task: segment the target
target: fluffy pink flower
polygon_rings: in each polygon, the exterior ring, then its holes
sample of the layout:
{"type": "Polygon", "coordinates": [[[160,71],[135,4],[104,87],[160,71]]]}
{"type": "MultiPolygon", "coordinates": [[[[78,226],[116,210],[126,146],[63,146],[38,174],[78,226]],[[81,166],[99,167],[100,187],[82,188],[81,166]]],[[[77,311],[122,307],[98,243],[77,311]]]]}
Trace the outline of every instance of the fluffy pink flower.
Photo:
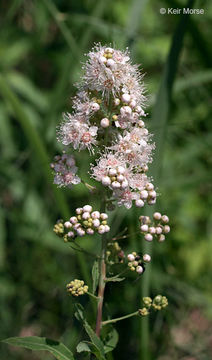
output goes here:
{"type": "Polygon", "coordinates": [[[54,179],[54,183],[58,185],[60,187],[70,187],[74,184],[78,184],[82,181],[80,179],[76,174],[76,173],[78,169],[75,165],[75,160],[73,156],[71,155],[64,154],[61,156],[59,155],[54,158],[55,162],[51,164],[51,167],[54,171],[55,175],[54,179]]]}

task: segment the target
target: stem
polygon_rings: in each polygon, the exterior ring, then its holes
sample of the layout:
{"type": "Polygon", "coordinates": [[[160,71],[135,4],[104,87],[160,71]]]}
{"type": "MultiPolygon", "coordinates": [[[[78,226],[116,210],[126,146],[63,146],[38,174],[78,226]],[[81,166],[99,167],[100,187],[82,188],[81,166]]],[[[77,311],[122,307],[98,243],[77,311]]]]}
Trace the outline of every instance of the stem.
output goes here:
{"type": "Polygon", "coordinates": [[[103,235],[102,238],[101,260],[100,267],[100,275],[99,280],[98,297],[99,299],[97,311],[96,328],[96,334],[99,338],[100,334],[102,321],[102,312],[104,297],[105,284],[106,272],[105,256],[106,240],[105,235],[103,235]]]}
{"type": "Polygon", "coordinates": [[[99,300],[99,298],[93,294],[87,291],[87,293],[85,293],[96,300],[99,300]]]}
{"type": "Polygon", "coordinates": [[[139,315],[139,311],[138,311],[131,313],[127,315],[117,318],[116,318],[102,322],[102,324],[103,326],[111,323],[115,323],[122,320],[135,316],[139,315]]]}

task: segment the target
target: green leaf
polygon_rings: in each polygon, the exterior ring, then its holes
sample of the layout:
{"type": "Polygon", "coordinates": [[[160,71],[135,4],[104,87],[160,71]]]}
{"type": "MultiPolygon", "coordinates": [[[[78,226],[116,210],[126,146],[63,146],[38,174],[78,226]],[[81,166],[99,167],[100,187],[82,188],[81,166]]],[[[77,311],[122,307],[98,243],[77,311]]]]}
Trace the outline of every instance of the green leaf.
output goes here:
{"type": "Polygon", "coordinates": [[[104,356],[103,358],[99,350],[92,342],[87,341],[84,341],[80,342],[77,346],[77,352],[79,353],[83,352],[87,352],[91,353],[95,355],[97,359],[102,360],[106,358],[104,356]]]}
{"type": "Polygon", "coordinates": [[[84,308],[80,305],[82,304],[76,304],[76,308],[75,317],[80,321],[83,323],[85,330],[89,337],[92,343],[97,349],[99,353],[99,357],[101,360],[105,360],[104,346],[103,343],[93,330],[86,320],[84,316],[84,308]]]}
{"type": "Polygon", "coordinates": [[[112,351],[116,346],[118,342],[119,337],[118,334],[118,333],[115,328],[112,328],[112,329],[107,336],[107,339],[105,343],[104,348],[105,354],[112,351]]]}
{"type": "Polygon", "coordinates": [[[85,352],[91,352],[91,350],[88,343],[89,342],[83,341],[78,344],[76,349],[78,353],[85,352]]]}
{"type": "Polygon", "coordinates": [[[82,305],[78,303],[74,306],[76,307],[76,312],[74,314],[77,320],[83,322],[85,321],[84,316],[84,309],[82,305]]]}
{"type": "Polygon", "coordinates": [[[92,274],[93,284],[92,293],[94,294],[96,290],[98,284],[99,278],[99,265],[97,260],[95,261],[94,262],[92,269],[92,274]]]}
{"type": "Polygon", "coordinates": [[[90,326],[85,319],[84,324],[84,326],[85,330],[90,338],[91,342],[94,344],[99,351],[101,355],[101,359],[105,359],[104,346],[102,342],[99,337],[98,337],[90,326]]]}
{"type": "Polygon", "coordinates": [[[47,351],[54,355],[56,359],[61,360],[74,360],[74,358],[72,352],[63,344],[57,341],[55,341],[50,339],[39,337],[33,336],[35,337],[17,337],[9,338],[2,341],[10,345],[22,347],[32,350],[41,351],[47,351]]]}

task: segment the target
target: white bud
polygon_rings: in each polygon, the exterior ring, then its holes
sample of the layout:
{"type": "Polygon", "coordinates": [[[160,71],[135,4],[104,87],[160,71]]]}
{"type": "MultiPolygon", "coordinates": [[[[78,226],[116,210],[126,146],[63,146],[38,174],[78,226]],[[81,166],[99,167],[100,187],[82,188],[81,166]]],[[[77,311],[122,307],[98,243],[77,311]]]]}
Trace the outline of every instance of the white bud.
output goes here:
{"type": "Polygon", "coordinates": [[[147,199],[149,194],[148,195],[148,191],[144,190],[143,189],[140,193],[141,200],[142,199],[147,199]]]}
{"type": "Polygon", "coordinates": [[[114,100],[114,105],[117,106],[120,104],[120,99],[116,98],[114,100]]]}
{"type": "Polygon", "coordinates": [[[164,223],[168,223],[169,221],[169,219],[167,215],[163,215],[161,218],[161,219],[164,223]]]}
{"type": "Polygon", "coordinates": [[[145,124],[144,121],[140,120],[138,122],[138,126],[142,128],[146,125],[145,124]]]}
{"type": "Polygon", "coordinates": [[[128,254],[128,256],[127,257],[130,262],[134,261],[135,260],[135,256],[132,254],[128,254]]]}
{"type": "Polygon", "coordinates": [[[113,48],[109,47],[108,46],[105,50],[105,52],[113,54],[114,50],[113,48]]]}
{"type": "Polygon", "coordinates": [[[140,199],[138,199],[135,201],[135,205],[138,207],[143,207],[144,205],[144,201],[140,199]]]}
{"type": "Polygon", "coordinates": [[[72,227],[72,224],[68,221],[67,221],[64,223],[64,227],[67,228],[67,229],[72,227]]]}
{"type": "Polygon", "coordinates": [[[113,181],[111,185],[113,187],[111,188],[117,189],[121,187],[121,184],[117,181],[113,181]]]}
{"type": "Polygon", "coordinates": [[[150,226],[149,231],[151,234],[155,234],[156,232],[156,228],[155,227],[151,227],[150,226]]]}
{"type": "Polygon", "coordinates": [[[128,181],[126,179],[122,182],[121,187],[124,189],[128,187],[128,181]]]}
{"type": "Polygon", "coordinates": [[[139,106],[136,106],[135,109],[136,112],[142,116],[146,115],[145,114],[144,110],[139,106]]]}
{"type": "Polygon", "coordinates": [[[107,61],[107,59],[103,56],[99,56],[99,58],[98,59],[101,64],[105,64],[107,61]]]}
{"type": "Polygon", "coordinates": [[[142,168],[144,172],[147,172],[149,168],[148,167],[146,164],[145,165],[144,164],[142,168]]]}
{"type": "Polygon", "coordinates": [[[136,102],[133,98],[130,102],[130,104],[129,104],[131,108],[134,108],[136,106],[136,102]]]}
{"type": "Polygon", "coordinates": [[[137,266],[136,269],[136,271],[138,274],[142,274],[144,270],[142,266],[137,266]]]}
{"type": "Polygon", "coordinates": [[[75,225],[74,223],[73,229],[76,230],[81,227],[81,224],[80,223],[76,223],[75,225]]]}
{"type": "Polygon", "coordinates": [[[151,183],[147,183],[146,188],[149,192],[150,191],[154,190],[154,185],[151,183]]]}
{"type": "Polygon", "coordinates": [[[120,112],[123,117],[128,116],[126,115],[131,115],[132,111],[132,109],[128,106],[124,106],[120,108],[120,112]]]}
{"type": "Polygon", "coordinates": [[[101,213],[100,216],[102,220],[104,220],[108,219],[108,215],[105,213],[101,213]]]}
{"type": "Polygon", "coordinates": [[[170,232],[170,226],[169,225],[165,225],[163,229],[165,234],[170,232]]]}
{"type": "Polygon", "coordinates": [[[93,222],[93,226],[97,228],[99,227],[100,223],[99,219],[94,219],[93,222]]]}
{"type": "Polygon", "coordinates": [[[73,238],[75,237],[75,235],[73,231],[69,231],[71,232],[68,232],[67,236],[73,238]]]}
{"type": "Polygon", "coordinates": [[[105,228],[105,232],[109,232],[110,231],[110,227],[107,225],[105,225],[104,228],[105,228]]]}
{"type": "Polygon", "coordinates": [[[89,205],[85,205],[83,208],[84,213],[85,212],[89,212],[89,214],[92,210],[92,206],[89,205]]]}
{"type": "Polygon", "coordinates": [[[88,212],[84,212],[82,215],[82,219],[86,220],[90,218],[90,213],[88,212]]]}
{"type": "Polygon", "coordinates": [[[80,215],[81,213],[82,215],[83,209],[81,208],[77,208],[76,210],[76,214],[80,215]]]}
{"type": "Polygon", "coordinates": [[[151,256],[148,254],[144,254],[143,257],[143,261],[149,263],[151,260],[151,256]]]}
{"type": "Polygon", "coordinates": [[[162,232],[162,228],[160,227],[156,227],[156,234],[161,234],[162,232]]]}
{"type": "Polygon", "coordinates": [[[128,94],[124,93],[121,98],[123,99],[121,100],[125,103],[129,103],[131,98],[132,97],[128,94]]]}
{"type": "Polygon", "coordinates": [[[147,232],[149,228],[147,224],[143,224],[140,228],[142,232],[147,232]]]}
{"type": "Polygon", "coordinates": [[[123,175],[126,171],[126,170],[123,166],[119,166],[118,165],[117,170],[118,173],[123,175]]]}
{"type": "Polygon", "coordinates": [[[155,199],[157,195],[155,190],[151,190],[153,191],[149,191],[149,196],[154,199],[154,197],[155,199]]]}
{"type": "Polygon", "coordinates": [[[94,213],[93,211],[91,215],[92,219],[99,219],[100,217],[100,212],[98,211],[94,211],[94,213]]]}
{"type": "Polygon", "coordinates": [[[81,237],[85,235],[85,231],[81,228],[78,228],[77,230],[77,234],[81,237]]]}
{"type": "Polygon", "coordinates": [[[105,186],[109,186],[111,183],[111,179],[107,176],[106,176],[102,178],[102,184],[105,186]]]}
{"type": "Polygon", "coordinates": [[[87,234],[89,235],[93,235],[94,234],[94,230],[92,228],[88,228],[86,231],[87,234]]]}
{"type": "Polygon", "coordinates": [[[142,135],[146,135],[144,136],[148,135],[149,132],[148,129],[144,128],[143,130],[142,128],[142,135]]]}
{"type": "Polygon", "coordinates": [[[106,64],[108,64],[106,65],[110,67],[113,68],[115,64],[115,61],[112,59],[108,59],[106,64]]]}
{"type": "Polygon", "coordinates": [[[70,221],[72,224],[76,224],[78,222],[77,218],[73,216],[73,217],[70,218],[70,221]]]}
{"type": "Polygon", "coordinates": [[[157,212],[155,212],[153,216],[155,220],[160,220],[161,218],[161,213],[157,212]]]}
{"type": "Polygon", "coordinates": [[[144,237],[146,241],[150,241],[149,242],[153,240],[153,236],[149,233],[147,233],[144,237]]]}
{"type": "Polygon", "coordinates": [[[122,181],[126,178],[124,176],[120,174],[120,175],[117,176],[117,180],[120,182],[124,182],[122,181]]]}
{"type": "Polygon", "coordinates": [[[165,235],[163,234],[161,234],[158,239],[159,242],[161,242],[165,241],[165,235]]]}
{"type": "Polygon", "coordinates": [[[136,106],[135,111],[140,114],[142,112],[142,108],[140,106],[136,106]]]}
{"type": "Polygon", "coordinates": [[[98,233],[100,234],[104,234],[105,232],[105,226],[104,225],[100,225],[98,229],[98,233]]]}
{"type": "Polygon", "coordinates": [[[105,128],[109,127],[110,123],[108,118],[104,118],[100,121],[100,125],[104,128],[105,128]]]}
{"type": "Polygon", "coordinates": [[[118,174],[117,173],[116,169],[112,168],[110,168],[108,172],[110,176],[114,176],[118,174]]]}
{"type": "Polygon", "coordinates": [[[100,109],[100,105],[98,103],[94,102],[92,103],[91,104],[91,109],[96,112],[97,111],[100,109]]]}

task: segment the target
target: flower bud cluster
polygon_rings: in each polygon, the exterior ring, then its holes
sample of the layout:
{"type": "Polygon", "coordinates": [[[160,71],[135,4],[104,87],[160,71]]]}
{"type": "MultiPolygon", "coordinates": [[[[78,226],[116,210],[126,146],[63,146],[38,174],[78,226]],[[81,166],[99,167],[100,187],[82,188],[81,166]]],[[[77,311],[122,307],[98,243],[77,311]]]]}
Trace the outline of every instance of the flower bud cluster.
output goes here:
{"type": "Polygon", "coordinates": [[[140,116],[146,116],[146,115],[143,109],[137,102],[136,95],[130,94],[129,90],[127,93],[126,89],[122,89],[121,94],[120,92],[119,97],[114,98],[114,105],[115,107],[114,112],[115,112],[112,117],[112,119],[114,122],[116,127],[124,129],[128,127],[129,125],[128,126],[129,120],[132,124],[135,123],[139,123],[138,119],[139,119],[140,116]]]}
{"type": "Polygon", "coordinates": [[[159,295],[158,295],[153,299],[152,306],[154,310],[162,310],[164,308],[168,306],[168,300],[165,296],[159,295]]]}
{"type": "Polygon", "coordinates": [[[143,304],[145,305],[143,308],[139,309],[139,313],[141,316],[145,316],[149,314],[150,313],[150,309],[158,310],[159,311],[168,306],[168,301],[166,297],[161,295],[158,295],[153,298],[155,299],[153,299],[150,297],[143,297],[143,304]]]}
{"type": "Polygon", "coordinates": [[[154,186],[152,183],[148,182],[146,185],[145,189],[141,190],[139,194],[139,198],[136,200],[135,201],[135,205],[138,207],[143,207],[145,204],[146,201],[148,203],[148,205],[152,205],[156,203],[156,197],[157,195],[155,189],[154,191],[154,186]]]}
{"type": "Polygon", "coordinates": [[[69,155],[65,153],[61,156],[59,155],[55,156],[54,161],[55,162],[51,163],[51,167],[54,171],[55,175],[54,180],[54,184],[56,184],[60,187],[66,186],[67,187],[71,187],[73,183],[74,184],[78,184],[82,181],[80,179],[76,174],[76,173],[78,169],[75,165],[75,160],[73,155],[69,155]]]}
{"type": "Polygon", "coordinates": [[[111,165],[111,167],[107,169],[106,176],[103,176],[101,180],[103,185],[105,186],[109,186],[112,189],[124,189],[128,187],[128,181],[126,176],[127,174],[127,170],[125,167],[121,166],[116,166],[112,167],[111,165]]]}
{"type": "Polygon", "coordinates": [[[128,265],[128,266],[131,271],[135,271],[139,274],[142,274],[145,270],[145,263],[149,263],[151,260],[151,256],[148,254],[144,254],[142,257],[135,252],[133,252],[127,255],[128,265]]]}
{"type": "Polygon", "coordinates": [[[145,235],[144,236],[145,240],[150,242],[152,241],[154,237],[159,241],[157,242],[163,242],[165,239],[165,235],[170,232],[169,219],[167,215],[161,215],[161,213],[157,212],[155,212],[153,216],[153,221],[151,220],[149,216],[141,216],[139,217],[140,223],[140,227],[141,233],[145,235]]]}
{"type": "Polygon", "coordinates": [[[57,236],[62,237],[64,236],[64,227],[63,220],[58,220],[56,224],[54,226],[53,230],[57,236]]]}
{"type": "Polygon", "coordinates": [[[67,231],[67,237],[71,239],[71,238],[75,238],[77,236],[83,237],[87,234],[92,236],[95,232],[101,234],[105,234],[103,233],[109,232],[110,228],[107,223],[108,215],[105,213],[101,213],[98,211],[93,211],[93,210],[92,206],[88,205],[86,205],[81,208],[77,208],[75,212],[76,212],[76,215],[71,217],[69,220],[64,223],[64,226],[67,231]]]}
{"type": "Polygon", "coordinates": [[[109,188],[112,192],[111,196],[116,199],[119,206],[123,205],[128,209],[132,206],[132,202],[135,201],[135,205],[140,207],[144,206],[145,202],[149,204],[154,204],[156,200],[156,193],[154,189],[154,185],[148,181],[148,178],[142,169],[133,163],[128,161],[125,157],[123,153],[119,152],[118,153],[105,151],[107,152],[101,154],[101,158],[97,160],[97,165],[91,167],[91,176],[102,183],[104,186],[109,188]]]}
{"type": "Polygon", "coordinates": [[[83,284],[85,283],[83,282],[85,281],[76,279],[70,282],[70,283],[66,285],[66,288],[69,294],[74,296],[77,297],[86,294],[88,291],[88,286],[83,284]]]}

